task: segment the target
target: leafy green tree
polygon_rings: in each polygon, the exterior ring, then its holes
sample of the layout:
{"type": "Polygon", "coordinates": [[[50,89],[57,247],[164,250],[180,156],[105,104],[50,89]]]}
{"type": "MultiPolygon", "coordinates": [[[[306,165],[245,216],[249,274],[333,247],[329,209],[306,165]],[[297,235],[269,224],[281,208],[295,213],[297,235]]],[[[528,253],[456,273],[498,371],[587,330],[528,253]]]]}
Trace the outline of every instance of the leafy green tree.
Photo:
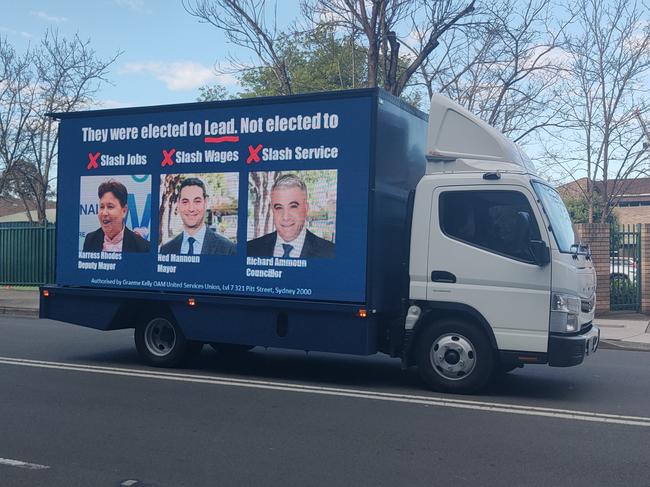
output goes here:
{"type": "MultiPolygon", "coordinates": [[[[299,93],[345,89],[366,86],[365,48],[348,40],[337,36],[333,27],[324,25],[312,31],[295,33],[278,41],[278,49],[287,61],[287,71],[292,83],[293,93],[299,93]]],[[[241,97],[265,96],[281,94],[281,84],[270,67],[261,67],[244,71],[240,77],[240,82],[244,90],[240,93],[241,97]]]]}
{"type": "Polygon", "coordinates": [[[293,84],[301,82],[292,69],[301,53],[286,49],[288,40],[301,35],[298,24],[316,32],[328,23],[334,40],[346,44],[349,39],[352,46],[363,46],[365,54],[364,87],[381,87],[398,97],[412,84],[412,80],[425,61],[439,45],[439,39],[474,11],[474,0],[438,0],[434,1],[414,0],[304,0],[300,2],[302,14],[294,24],[284,29],[278,27],[278,9],[280,2],[269,0],[181,0],[185,10],[201,22],[210,24],[223,32],[229,42],[253,53],[260,65],[271,72],[279,95],[288,95],[301,91],[293,84]],[[412,45],[411,38],[414,33],[418,33],[419,45],[412,45]]]}
{"type": "Polygon", "coordinates": [[[231,98],[226,88],[218,83],[213,85],[207,85],[199,88],[199,95],[197,101],[203,102],[210,101],[216,101],[225,100],[231,98]]]}
{"type": "MultiPolygon", "coordinates": [[[[297,32],[277,38],[275,45],[277,52],[285,59],[287,75],[291,82],[293,93],[303,93],[349,89],[367,86],[367,49],[352,39],[341,36],[331,24],[321,24],[315,29],[304,32],[297,32]]],[[[283,84],[272,68],[263,66],[244,70],[239,75],[239,80],[243,89],[236,96],[242,98],[283,95],[283,84]]],[[[202,87],[197,101],[210,101],[228,99],[227,91],[220,85],[202,87]]],[[[423,101],[418,91],[406,90],[401,95],[402,100],[417,106],[423,101]]],[[[399,66],[407,65],[405,59],[399,66]]]]}
{"type": "Polygon", "coordinates": [[[573,223],[588,223],[588,202],[583,198],[563,198],[564,202],[570,215],[571,219],[573,223]]]}
{"type": "MultiPolygon", "coordinates": [[[[589,217],[589,201],[584,197],[568,197],[563,199],[573,223],[591,223],[592,221],[589,217]]],[[[605,207],[602,197],[595,193],[593,211],[594,221],[600,221],[605,207]]],[[[615,213],[611,213],[607,216],[606,221],[611,224],[617,224],[617,219],[615,213]]]]}

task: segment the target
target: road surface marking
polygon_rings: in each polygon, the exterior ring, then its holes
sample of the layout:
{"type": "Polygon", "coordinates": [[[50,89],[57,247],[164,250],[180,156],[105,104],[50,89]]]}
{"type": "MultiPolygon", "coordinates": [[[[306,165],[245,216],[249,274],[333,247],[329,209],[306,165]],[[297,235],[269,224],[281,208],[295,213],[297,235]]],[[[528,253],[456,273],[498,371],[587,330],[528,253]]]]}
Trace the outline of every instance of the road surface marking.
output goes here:
{"type": "Polygon", "coordinates": [[[240,379],[226,377],[198,375],[136,369],[96,366],[80,364],[19,359],[8,357],[0,357],[0,364],[111,375],[214,385],[220,385],[271,390],[308,393],[321,395],[347,397],[433,406],[545,417],[582,421],[650,427],[650,417],[630,416],[523,405],[441,397],[377,392],[368,390],[313,386],[271,381],[240,379]]]}
{"type": "Polygon", "coordinates": [[[43,465],[34,464],[12,459],[0,458],[0,465],[4,465],[9,466],[34,470],[48,469],[51,467],[43,465]]]}

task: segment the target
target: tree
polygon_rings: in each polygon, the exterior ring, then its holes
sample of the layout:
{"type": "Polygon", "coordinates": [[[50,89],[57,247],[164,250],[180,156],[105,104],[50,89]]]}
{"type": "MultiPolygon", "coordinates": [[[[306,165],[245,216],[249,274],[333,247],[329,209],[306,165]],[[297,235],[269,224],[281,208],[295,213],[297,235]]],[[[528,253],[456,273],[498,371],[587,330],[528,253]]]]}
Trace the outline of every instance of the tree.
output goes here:
{"type": "MultiPolygon", "coordinates": [[[[459,25],[442,40],[442,47],[421,66],[420,75],[430,98],[436,91],[445,94],[501,131],[516,142],[525,142],[536,132],[542,131],[558,123],[558,115],[562,110],[559,88],[563,73],[562,67],[558,60],[563,44],[561,37],[571,19],[561,22],[551,20],[558,14],[550,0],[504,0],[498,3],[485,5],[475,13],[473,24],[459,25]]],[[[418,41],[424,35],[417,30],[415,37],[418,41]]]]}
{"type": "MultiPolygon", "coordinates": [[[[276,9],[277,5],[273,5],[272,14],[266,0],[182,0],[184,9],[201,22],[208,23],[224,32],[230,42],[253,52],[263,67],[269,68],[278,82],[280,94],[289,95],[293,93],[292,84],[287,68],[291,52],[281,50],[281,44],[288,34],[278,30],[276,20],[276,9]]],[[[231,62],[241,71],[249,67],[232,57],[231,62]]]]}
{"type": "Polygon", "coordinates": [[[344,30],[354,39],[358,33],[364,40],[364,44],[367,50],[367,86],[372,87],[381,86],[386,90],[397,96],[402,94],[415,74],[439,45],[441,38],[454,28],[456,24],[473,13],[475,0],[462,1],[452,0],[302,0],[303,12],[314,22],[319,22],[323,19],[344,30]],[[421,42],[417,47],[411,46],[409,55],[405,57],[400,52],[401,47],[408,44],[408,38],[414,32],[419,32],[421,42]]]}
{"type": "MultiPolygon", "coordinates": [[[[582,223],[591,223],[592,221],[589,216],[590,202],[582,196],[572,197],[562,198],[571,217],[572,222],[577,224],[582,223]]],[[[604,206],[602,198],[596,195],[593,200],[593,211],[595,219],[600,220],[603,213],[604,206]]],[[[611,213],[606,219],[609,224],[616,224],[616,219],[615,214],[611,213]]]]}
{"type": "Polygon", "coordinates": [[[229,98],[227,90],[224,86],[217,84],[209,86],[204,86],[199,88],[199,95],[197,101],[201,102],[225,100],[229,98]]]}
{"type": "Polygon", "coordinates": [[[225,33],[230,42],[253,52],[259,65],[252,68],[244,63],[231,59],[241,72],[253,71],[252,77],[272,74],[277,94],[286,95],[297,92],[291,66],[300,63],[301,50],[290,49],[291,41],[301,34],[316,35],[326,26],[334,42],[341,46],[350,43],[351,68],[348,72],[352,79],[351,86],[380,86],[397,96],[402,94],[419,68],[439,44],[439,39],[461,19],[472,13],[475,0],[460,3],[456,0],[427,1],[423,0],[302,0],[302,12],[309,25],[300,32],[294,25],[282,31],[277,28],[275,11],[277,4],[272,5],[265,0],[182,0],[185,10],[203,22],[210,23],[225,33]],[[426,40],[417,51],[403,55],[399,50],[418,22],[423,22],[421,32],[426,33],[426,40]],[[365,52],[363,84],[357,76],[357,46],[365,52]]]}
{"type": "MultiPolygon", "coordinates": [[[[22,202],[29,222],[34,222],[31,210],[35,207],[34,203],[33,196],[39,189],[42,185],[41,177],[34,164],[23,160],[15,160],[10,169],[6,172],[6,176],[8,187],[11,188],[11,193],[19,198],[22,202]]],[[[50,192],[48,195],[50,197],[54,195],[50,192]]]]}
{"type": "MultiPolygon", "coordinates": [[[[278,49],[282,52],[291,52],[291,62],[287,67],[294,93],[299,93],[353,88],[359,86],[365,86],[365,49],[359,45],[351,45],[348,39],[337,36],[332,26],[325,24],[307,32],[293,32],[284,39],[278,49]]],[[[282,94],[282,89],[272,69],[264,66],[255,68],[245,69],[238,76],[242,89],[236,96],[243,98],[261,96],[272,96],[282,94]]],[[[201,87],[198,101],[211,101],[227,99],[229,95],[224,87],[219,85],[201,87]]]]}
{"type": "Polygon", "coordinates": [[[159,233],[161,241],[165,241],[173,236],[171,225],[172,212],[175,205],[179,198],[180,185],[181,181],[181,176],[177,174],[165,174],[164,181],[161,187],[161,193],[159,211],[159,233]],[[164,223],[166,215],[166,226],[164,223]]]}
{"type": "Polygon", "coordinates": [[[8,191],[9,181],[15,181],[16,174],[13,170],[15,165],[20,161],[24,161],[26,155],[28,136],[28,127],[32,112],[35,96],[34,74],[32,68],[32,54],[29,52],[19,56],[13,47],[7,42],[6,38],[0,37],[0,196],[8,191]]]}
{"type": "MultiPolygon", "coordinates": [[[[294,93],[347,89],[365,85],[365,62],[362,62],[366,52],[360,45],[350,45],[349,40],[338,37],[332,26],[325,24],[307,32],[294,32],[283,41],[281,50],[292,52],[291,61],[287,66],[294,93]]],[[[281,93],[281,89],[271,69],[264,67],[243,71],[239,77],[243,90],[240,97],[277,95],[281,93]]]]}
{"type": "Polygon", "coordinates": [[[58,145],[58,123],[45,114],[59,112],[68,112],[88,106],[102,83],[107,81],[106,76],[109,68],[116,59],[119,53],[106,60],[99,59],[87,40],[82,40],[77,34],[70,39],[63,38],[55,31],[46,31],[39,47],[34,51],[34,66],[39,87],[29,126],[30,135],[28,153],[40,176],[40,183],[33,195],[37,204],[38,218],[41,223],[45,218],[45,210],[49,185],[52,180],[51,174],[57,161],[58,145]]]}
{"type": "MultiPolygon", "coordinates": [[[[0,60],[3,64],[1,70],[9,75],[3,76],[0,115],[4,129],[0,131],[0,157],[3,163],[3,174],[11,174],[11,166],[19,160],[33,166],[29,172],[33,177],[21,187],[21,199],[35,203],[39,222],[45,221],[47,200],[57,160],[58,142],[58,123],[45,114],[59,112],[68,112],[88,106],[102,83],[106,81],[106,73],[120,53],[106,60],[100,60],[90,46],[90,41],[81,39],[76,35],[69,39],[62,37],[54,30],[48,30],[38,46],[28,50],[24,57],[17,57],[12,47],[3,40],[4,46],[0,44],[0,60]]],[[[0,178],[0,190],[6,190],[0,178]]],[[[17,192],[15,188],[9,188],[10,192],[17,192]]]]}
{"type": "Polygon", "coordinates": [[[271,189],[276,180],[280,177],[281,172],[263,171],[255,171],[250,173],[249,188],[249,211],[248,220],[252,222],[252,234],[248,234],[248,239],[256,238],[271,232],[272,226],[272,215],[270,207],[270,199],[271,189]],[[252,208],[252,216],[250,213],[252,208]]]}
{"type": "Polygon", "coordinates": [[[636,118],[637,109],[641,116],[649,111],[647,77],[650,72],[650,24],[638,21],[647,17],[649,11],[635,1],[621,0],[578,0],[574,11],[577,21],[574,32],[566,35],[566,51],[569,58],[566,83],[564,88],[567,110],[564,121],[567,128],[556,134],[553,144],[563,150],[549,150],[549,158],[573,180],[586,173],[587,181],[583,196],[589,204],[589,222],[596,219],[596,204],[597,182],[603,199],[603,210],[599,220],[606,222],[629,182],[647,172],[648,153],[643,147],[644,133],[636,118]]]}

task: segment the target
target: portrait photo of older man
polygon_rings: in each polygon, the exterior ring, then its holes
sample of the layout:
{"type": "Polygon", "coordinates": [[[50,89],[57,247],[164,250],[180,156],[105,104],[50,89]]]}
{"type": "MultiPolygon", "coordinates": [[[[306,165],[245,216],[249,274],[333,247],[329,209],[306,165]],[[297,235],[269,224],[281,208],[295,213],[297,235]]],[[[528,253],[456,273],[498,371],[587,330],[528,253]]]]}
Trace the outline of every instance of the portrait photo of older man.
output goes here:
{"type": "Polygon", "coordinates": [[[287,173],[280,176],[272,183],[269,203],[274,231],[247,241],[247,255],[261,257],[299,258],[305,259],[314,258],[335,258],[335,244],[331,241],[317,235],[308,229],[308,216],[310,212],[309,194],[306,184],[298,173],[287,173]]]}

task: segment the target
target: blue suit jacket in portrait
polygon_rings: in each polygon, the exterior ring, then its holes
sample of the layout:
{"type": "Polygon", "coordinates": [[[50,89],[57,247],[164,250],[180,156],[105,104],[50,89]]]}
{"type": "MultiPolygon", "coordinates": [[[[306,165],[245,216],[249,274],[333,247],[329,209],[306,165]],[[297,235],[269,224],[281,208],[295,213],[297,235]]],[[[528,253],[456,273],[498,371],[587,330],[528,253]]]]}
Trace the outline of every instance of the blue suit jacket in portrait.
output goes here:
{"type": "MultiPolygon", "coordinates": [[[[207,227],[201,250],[196,254],[207,255],[236,255],[236,247],[229,239],[218,234],[209,228],[207,227]]],[[[163,245],[160,250],[160,254],[180,254],[183,238],[183,233],[179,233],[175,238],[163,245]]]]}
{"type": "MultiPolygon", "coordinates": [[[[299,258],[335,258],[335,244],[314,234],[307,229],[302,251],[299,258]]],[[[258,257],[272,257],[277,237],[277,232],[273,232],[247,242],[247,255],[258,257]]]]}

